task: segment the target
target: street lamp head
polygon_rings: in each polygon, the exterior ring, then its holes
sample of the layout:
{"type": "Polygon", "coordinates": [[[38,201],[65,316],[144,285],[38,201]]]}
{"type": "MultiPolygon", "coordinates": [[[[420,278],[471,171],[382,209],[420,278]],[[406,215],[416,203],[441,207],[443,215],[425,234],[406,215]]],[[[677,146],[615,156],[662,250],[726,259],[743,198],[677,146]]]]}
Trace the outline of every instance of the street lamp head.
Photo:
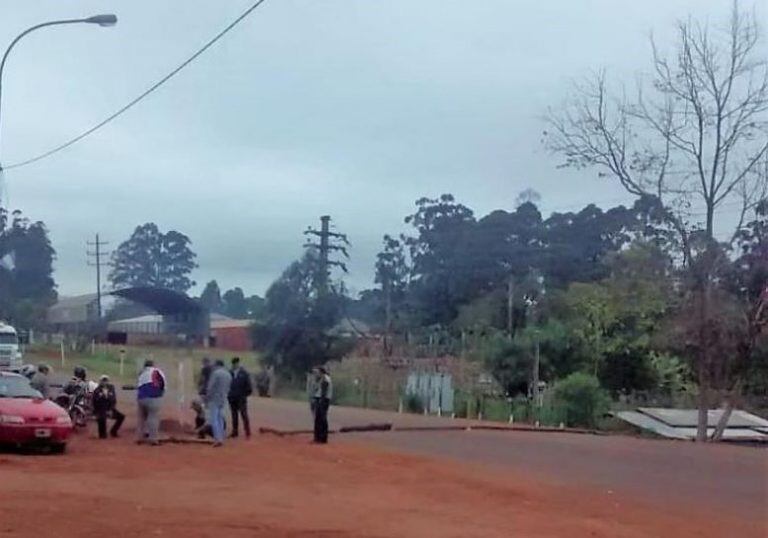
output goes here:
{"type": "Polygon", "coordinates": [[[84,19],[84,22],[89,23],[97,24],[103,27],[114,26],[117,22],[117,16],[113,14],[100,14],[102,15],[97,15],[84,19]]]}

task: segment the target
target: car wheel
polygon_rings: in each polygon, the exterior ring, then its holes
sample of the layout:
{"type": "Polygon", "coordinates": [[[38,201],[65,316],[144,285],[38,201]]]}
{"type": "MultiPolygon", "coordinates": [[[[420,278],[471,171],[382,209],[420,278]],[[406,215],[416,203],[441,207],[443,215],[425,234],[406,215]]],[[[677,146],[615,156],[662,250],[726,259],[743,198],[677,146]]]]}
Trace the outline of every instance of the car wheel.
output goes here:
{"type": "Polygon", "coordinates": [[[65,453],[66,451],[66,447],[67,447],[66,443],[59,443],[51,445],[50,450],[51,454],[55,454],[60,455],[65,453]]]}

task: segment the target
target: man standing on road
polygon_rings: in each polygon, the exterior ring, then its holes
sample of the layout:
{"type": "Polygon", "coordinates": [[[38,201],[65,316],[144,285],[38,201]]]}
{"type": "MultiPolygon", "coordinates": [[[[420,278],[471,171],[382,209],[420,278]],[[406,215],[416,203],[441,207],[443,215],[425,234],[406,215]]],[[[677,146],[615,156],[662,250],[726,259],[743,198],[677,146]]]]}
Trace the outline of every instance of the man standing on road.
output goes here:
{"type": "Polygon", "coordinates": [[[111,437],[116,438],[125,417],[116,407],[116,391],[114,385],[110,383],[109,376],[103,375],[100,379],[97,389],[94,391],[92,400],[94,413],[97,421],[99,439],[107,439],[107,421],[110,414],[114,421],[113,425],[109,432],[111,437]]]}
{"type": "Polygon", "coordinates": [[[250,438],[251,432],[248,411],[248,397],[253,393],[252,384],[250,375],[246,369],[241,365],[239,356],[232,359],[232,370],[231,368],[232,381],[228,396],[232,419],[232,438],[237,438],[239,434],[239,418],[242,417],[243,425],[246,438],[250,438]]]}
{"type": "Polygon", "coordinates": [[[209,420],[213,431],[214,441],[214,447],[218,447],[222,446],[225,436],[224,414],[232,381],[232,376],[226,369],[222,360],[218,359],[214,362],[214,367],[211,373],[206,390],[205,399],[209,420]]]}
{"type": "Polygon", "coordinates": [[[50,394],[50,384],[48,376],[49,372],[49,367],[44,364],[40,364],[38,367],[36,372],[31,376],[30,383],[31,387],[41,393],[41,394],[44,399],[48,399],[50,394]]]}
{"type": "Polygon", "coordinates": [[[154,366],[154,360],[145,360],[143,369],[139,375],[137,385],[138,418],[137,427],[137,443],[147,442],[152,445],[159,445],[158,437],[161,405],[166,386],[166,378],[162,371],[154,366]]]}
{"type": "Polygon", "coordinates": [[[316,368],[314,380],[313,384],[314,394],[312,406],[314,414],[314,443],[327,444],[328,436],[328,421],[327,417],[332,395],[332,380],[326,368],[321,366],[316,368]]]}

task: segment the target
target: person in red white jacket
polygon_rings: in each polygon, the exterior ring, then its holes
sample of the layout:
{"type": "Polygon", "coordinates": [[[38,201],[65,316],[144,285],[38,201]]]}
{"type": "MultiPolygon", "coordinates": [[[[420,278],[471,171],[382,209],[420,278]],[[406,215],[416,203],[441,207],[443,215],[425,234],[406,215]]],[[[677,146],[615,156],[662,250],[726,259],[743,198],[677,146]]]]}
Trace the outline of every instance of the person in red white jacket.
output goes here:
{"type": "Polygon", "coordinates": [[[154,361],[146,359],[143,369],[138,377],[137,388],[138,417],[137,430],[137,442],[142,443],[147,442],[152,445],[159,445],[158,439],[161,407],[166,385],[166,379],[164,373],[158,368],[154,366],[154,361]]]}

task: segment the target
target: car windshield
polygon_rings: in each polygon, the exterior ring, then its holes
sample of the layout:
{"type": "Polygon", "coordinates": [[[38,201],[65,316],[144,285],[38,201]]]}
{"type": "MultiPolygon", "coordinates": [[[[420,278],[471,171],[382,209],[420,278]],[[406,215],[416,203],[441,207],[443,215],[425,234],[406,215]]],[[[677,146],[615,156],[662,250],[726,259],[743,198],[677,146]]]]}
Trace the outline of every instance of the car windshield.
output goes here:
{"type": "Polygon", "coordinates": [[[10,333],[0,333],[0,344],[11,344],[13,345],[18,343],[18,340],[16,334],[10,333]]]}
{"type": "Polygon", "coordinates": [[[28,380],[22,377],[10,376],[2,376],[0,379],[0,398],[38,398],[42,395],[36,390],[31,387],[28,380]]]}

